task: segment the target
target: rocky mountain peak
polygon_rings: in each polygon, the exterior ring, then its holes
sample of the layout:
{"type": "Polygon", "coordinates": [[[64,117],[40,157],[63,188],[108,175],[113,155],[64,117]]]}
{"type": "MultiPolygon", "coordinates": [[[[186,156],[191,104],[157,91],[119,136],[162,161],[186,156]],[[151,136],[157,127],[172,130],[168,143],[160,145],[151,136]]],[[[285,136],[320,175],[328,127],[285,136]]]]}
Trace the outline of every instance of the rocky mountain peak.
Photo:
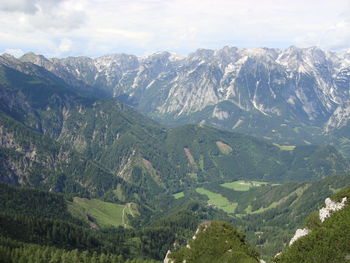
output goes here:
{"type": "Polygon", "coordinates": [[[189,54],[188,57],[189,60],[207,61],[208,62],[213,59],[214,53],[215,53],[214,50],[206,49],[198,49],[194,52],[189,54]]]}
{"type": "MultiPolygon", "coordinates": [[[[254,119],[254,123],[260,119],[276,117],[303,125],[315,125],[322,129],[327,122],[325,131],[331,131],[335,127],[346,125],[348,118],[348,111],[343,104],[349,100],[350,80],[350,52],[337,53],[324,51],[317,47],[303,48],[292,46],[284,50],[269,48],[241,48],[226,46],[217,50],[199,49],[187,56],[183,56],[168,52],[157,52],[147,56],[139,57],[127,54],[111,54],[95,58],[81,57],[71,57],[59,59],[49,59],[33,53],[26,54],[19,60],[2,56],[2,63],[7,65],[12,64],[19,68],[21,62],[32,63],[45,68],[71,85],[78,87],[85,85],[105,92],[135,106],[141,111],[167,122],[188,121],[204,122],[217,126],[232,129],[248,127],[242,116],[254,119]],[[215,118],[221,111],[225,113],[225,120],[215,118]]],[[[267,129],[265,136],[273,138],[275,127],[267,129]]],[[[278,125],[286,125],[284,121],[278,125]]]]}
{"type": "Polygon", "coordinates": [[[41,64],[46,63],[44,62],[49,62],[49,59],[48,59],[42,55],[39,55],[32,52],[28,52],[19,58],[20,61],[25,62],[30,62],[38,65],[41,64]]]}

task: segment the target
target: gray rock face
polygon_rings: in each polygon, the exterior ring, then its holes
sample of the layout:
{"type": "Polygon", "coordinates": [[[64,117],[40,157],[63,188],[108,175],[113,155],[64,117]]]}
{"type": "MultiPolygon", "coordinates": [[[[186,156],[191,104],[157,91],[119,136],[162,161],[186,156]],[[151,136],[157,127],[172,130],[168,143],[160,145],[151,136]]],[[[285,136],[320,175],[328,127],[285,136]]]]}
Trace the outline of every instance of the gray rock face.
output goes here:
{"type": "MultiPolygon", "coordinates": [[[[300,125],[313,125],[326,133],[348,124],[349,115],[348,110],[350,82],[350,53],[335,53],[324,51],[316,47],[306,48],[299,48],[292,46],[282,51],[277,49],[261,48],[244,49],[244,48],[227,47],[217,50],[200,49],[184,57],[167,52],[159,52],[149,56],[141,57],[123,54],[106,55],[98,58],[72,57],[61,59],[50,59],[31,53],[26,54],[18,60],[7,55],[0,56],[0,62],[16,68],[24,67],[22,62],[29,62],[44,68],[73,86],[89,86],[106,91],[111,95],[134,105],[143,112],[168,122],[189,121],[203,122],[228,128],[236,126],[237,121],[242,120],[240,128],[248,128],[240,116],[246,116],[251,121],[257,122],[261,119],[278,117],[289,122],[296,122],[300,125]]],[[[279,121],[278,125],[286,124],[279,121]]],[[[274,128],[270,126],[270,133],[274,128]]]]}

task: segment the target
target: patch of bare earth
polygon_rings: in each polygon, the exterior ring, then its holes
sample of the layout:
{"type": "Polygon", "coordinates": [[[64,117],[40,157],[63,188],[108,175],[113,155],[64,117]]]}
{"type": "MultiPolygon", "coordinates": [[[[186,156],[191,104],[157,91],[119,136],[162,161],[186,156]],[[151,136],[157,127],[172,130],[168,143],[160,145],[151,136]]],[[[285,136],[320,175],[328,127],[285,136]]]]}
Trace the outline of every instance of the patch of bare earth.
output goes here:
{"type": "Polygon", "coordinates": [[[232,147],[227,144],[226,144],[221,141],[216,141],[216,144],[222,154],[228,154],[232,152],[233,151],[232,147]]]}
{"type": "Polygon", "coordinates": [[[196,167],[196,164],[194,159],[193,156],[188,148],[184,148],[184,151],[190,164],[192,167],[196,167]]]}

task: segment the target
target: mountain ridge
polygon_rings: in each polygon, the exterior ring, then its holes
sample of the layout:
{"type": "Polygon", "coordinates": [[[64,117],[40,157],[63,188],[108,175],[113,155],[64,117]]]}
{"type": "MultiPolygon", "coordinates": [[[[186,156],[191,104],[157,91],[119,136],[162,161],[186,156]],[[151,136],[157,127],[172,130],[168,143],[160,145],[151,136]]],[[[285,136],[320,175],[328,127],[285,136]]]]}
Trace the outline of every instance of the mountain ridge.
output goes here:
{"type": "Polygon", "coordinates": [[[32,64],[42,67],[78,90],[88,90],[92,93],[99,92],[105,96],[115,97],[133,106],[143,113],[167,125],[176,125],[190,123],[204,123],[208,125],[263,137],[277,143],[293,144],[318,143],[326,142],[334,144],[348,154],[348,145],[341,142],[341,138],[350,139],[344,132],[339,135],[338,130],[348,129],[349,123],[348,105],[350,84],[350,56],[348,52],[336,53],[322,50],[316,47],[304,48],[290,47],[284,50],[269,48],[237,48],[228,46],[217,50],[200,49],[186,56],[177,56],[168,52],[158,52],[151,55],[140,57],[124,54],[113,54],[94,58],[82,57],[54,58],[50,59],[29,52],[18,59],[4,55],[0,56],[0,62],[14,68],[21,69],[23,62],[27,68],[32,64]]]}

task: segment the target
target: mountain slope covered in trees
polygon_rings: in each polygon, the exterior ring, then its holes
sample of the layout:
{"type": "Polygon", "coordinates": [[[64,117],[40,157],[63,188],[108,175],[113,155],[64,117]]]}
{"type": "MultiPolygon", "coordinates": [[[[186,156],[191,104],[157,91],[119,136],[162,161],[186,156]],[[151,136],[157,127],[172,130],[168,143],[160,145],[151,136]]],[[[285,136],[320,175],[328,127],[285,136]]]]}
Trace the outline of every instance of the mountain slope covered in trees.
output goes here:
{"type": "MultiPolygon", "coordinates": [[[[113,188],[111,181],[124,180],[148,191],[159,192],[163,189],[172,187],[174,192],[186,185],[204,181],[211,181],[215,173],[215,180],[230,180],[242,177],[280,182],[288,180],[307,180],[348,171],[348,163],[334,148],[309,146],[297,147],[290,151],[285,151],[277,146],[251,137],[229,132],[224,132],[204,126],[185,126],[168,130],[139,114],[132,109],[114,100],[97,100],[96,98],[80,96],[66,85],[53,84],[40,76],[27,75],[9,68],[2,66],[1,109],[3,113],[3,136],[2,146],[8,150],[14,150],[18,153],[32,155],[30,160],[35,160],[35,154],[48,149],[49,144],[57,156],[52,156],[51,160],[40,161],[48,167],[57,160],[60,162],[58,156],[66,162],[74,161],[78,158],[85,158],[87,163],[78,175],[88,174],[92,169],[85,169],[88,164],[104,176],[94,176],[105,179],[93,183],[96,189],[88,189],[100,195],[106,192],[109,184],[113,188]],[[28,143],[29,139],[34,144],[47,141],[46,146],[24,146],[17,142],[28,143]],[[231,150],[227,152],[222,152],[223,146],[231,150]],[[74,152],[74,157],[69,157],[68,152],[74,152]],[[41,142],[40,136],[47,136],[41,142]]],[[[76,167],[66,166],[60,170],[68,169],[72,173],[76,167]]],[[[63,181],[71,179],[61,175],[63,181]]],[[[37,178],[41,183],[45,182],[44,178],[37,178]]],[[[86,188],[87,183],[79,184],[86,188]]],[[[78,166],[85,162],[79,162],[78,166]]]]}

